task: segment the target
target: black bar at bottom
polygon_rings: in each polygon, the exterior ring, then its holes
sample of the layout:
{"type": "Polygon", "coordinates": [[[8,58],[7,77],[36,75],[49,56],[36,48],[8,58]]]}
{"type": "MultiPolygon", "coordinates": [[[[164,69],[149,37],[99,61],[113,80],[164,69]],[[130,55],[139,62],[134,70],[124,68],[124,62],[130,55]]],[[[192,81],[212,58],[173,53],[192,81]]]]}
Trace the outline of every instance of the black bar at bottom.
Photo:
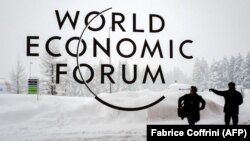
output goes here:
{"type": "Polygon", "coordinates": [[[193,126],[185,125],[147,125],[147,141],[163,141],[175,139],[177,140],[182,139],[208,139],[223,140],[227,141],[231,139],[244,140],[250,140],[249,135],[248,136],[250,129],[250,125],[239,125],[235,126],[215,125],[197,125],[193,126]]]}

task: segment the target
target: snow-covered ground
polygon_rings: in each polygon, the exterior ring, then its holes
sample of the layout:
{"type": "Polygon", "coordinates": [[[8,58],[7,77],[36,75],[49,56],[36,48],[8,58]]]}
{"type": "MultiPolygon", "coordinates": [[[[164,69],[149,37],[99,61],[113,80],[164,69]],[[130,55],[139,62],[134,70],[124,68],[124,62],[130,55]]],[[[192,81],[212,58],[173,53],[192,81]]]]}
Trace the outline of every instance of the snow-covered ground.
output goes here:
{"type": "MultiPolygon", "coordinates": [[[[77,141],[81,140],[92,141],[118,141],[123,140],[135,141],[146,140],[146,124],[187,124],[186,119],[182,120],[178,117],[176,111],[178,98],[188,92],[172,89],[159,92],[146,91],[132,92],[125,92],[110,94],[100,94],[100,97],[109,102],[121,106],[141,106],[151,102],[163,95],[167,98],[155,106],[145,110],[133,112],[119,111],[112,109],[101,104],[93,98],[79,97],[69,97],[41,95],[38,102],[36,95],[0,94],[0,140],[7,141],[77,141]]],[[[224,124],[223,117],[224,116],[223,109],[224,100],[223,98],[209,92],[198,93],[205,99],[207,103],[205,110],[201,111],[201,119],[197,124],[224,124]]],[[[250,91],[245,91],[243,104],[240,108],[240,124],[250,124],[250,114],[249,110],[250,106],[249,102],[250,98],[250,91]]]]}

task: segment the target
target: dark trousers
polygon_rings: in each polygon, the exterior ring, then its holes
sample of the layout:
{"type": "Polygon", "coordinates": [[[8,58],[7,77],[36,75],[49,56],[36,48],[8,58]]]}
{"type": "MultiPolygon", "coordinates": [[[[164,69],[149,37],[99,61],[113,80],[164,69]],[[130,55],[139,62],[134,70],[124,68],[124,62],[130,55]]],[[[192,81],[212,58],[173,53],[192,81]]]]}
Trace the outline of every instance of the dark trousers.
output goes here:
{"type": "Polygon", "coordinates": [[[195,123],[199,121],[199,114],[195,113],[197,114],[193,114],[187,115],[187,118],[189,125],[195,125],[195,123]]]}
{"type": "Polygon", "coordinates": [[[226,125],[230,125],[230,121],[232,117],[233,125],[238,125],[238,113],[231,113],[227,112],[226,114],[225,112],[225,118],[224,116],[225,124],[226,125]]]}
{"type": "Polygon", "coordinates": [[[193,117],[191,116],[187,116],[187,118],[189,125],[195,125],[195,121],[193,117]]]}

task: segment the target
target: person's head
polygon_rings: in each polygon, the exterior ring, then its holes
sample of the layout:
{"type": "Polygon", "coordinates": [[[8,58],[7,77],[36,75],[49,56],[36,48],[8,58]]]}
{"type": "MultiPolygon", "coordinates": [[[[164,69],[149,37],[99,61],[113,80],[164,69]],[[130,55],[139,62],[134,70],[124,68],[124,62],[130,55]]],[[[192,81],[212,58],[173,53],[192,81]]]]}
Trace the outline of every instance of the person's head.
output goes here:
{"type": "Polygon", "coordinates": [[[235,83],[233,82],[229,82],[228,84],[229,90],[234,90],[235,88],[235,83]]]}
{"type": "Polygon", "coordinates": [[[191,86],[190,90],[190,94],[196,94],[197,90],[198,90],[197,87],[193,86],[191,86]]]}

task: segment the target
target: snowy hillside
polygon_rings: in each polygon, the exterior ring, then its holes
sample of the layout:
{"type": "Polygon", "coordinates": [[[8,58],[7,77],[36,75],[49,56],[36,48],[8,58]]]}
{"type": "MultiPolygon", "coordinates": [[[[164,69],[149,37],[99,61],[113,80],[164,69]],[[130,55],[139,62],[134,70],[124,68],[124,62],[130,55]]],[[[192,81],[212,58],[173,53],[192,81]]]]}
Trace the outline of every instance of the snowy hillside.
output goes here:
{"type": "MultiPolygon", "coordinates": [[[[187,124],[186,119],[182,120],[177,117],[176,108],[177,110],[177,99],[187,92],[170,89],[160,92],[145,91],[133,92],[125,92],[110,94],[101,94],[100,97],[109,102],[121,106],[141,106],[151,102],[163,95],[167,98],[155,106],[146,110],[134,112],[117,111],[101,104],[93,98],[79,97],[68,97],[44,95],[41,96],[38,102],[36,95],[24,95],[2,94],[0,96],[0,138],[6,140],[19,140],[17,141],[30,140],[47,140],[51,141],[56,140],[114,140],[145,140],[146,129],[146,125],[151,123],[158,124],[187,124]]],[[[209,92],[198,93],[203,96],[207,103],[205,110],[201,111],[201,121],[197,124],[224,124],[223,117],[223,109],[224,99],[209,92]]],[[[245,103],[240,107],[240,124],[250,124],[250,113],[245,111],[249,111],[250,105],[245,101],[249,101],[249,92],[246,92],[244,99],[245,103]]]]}

